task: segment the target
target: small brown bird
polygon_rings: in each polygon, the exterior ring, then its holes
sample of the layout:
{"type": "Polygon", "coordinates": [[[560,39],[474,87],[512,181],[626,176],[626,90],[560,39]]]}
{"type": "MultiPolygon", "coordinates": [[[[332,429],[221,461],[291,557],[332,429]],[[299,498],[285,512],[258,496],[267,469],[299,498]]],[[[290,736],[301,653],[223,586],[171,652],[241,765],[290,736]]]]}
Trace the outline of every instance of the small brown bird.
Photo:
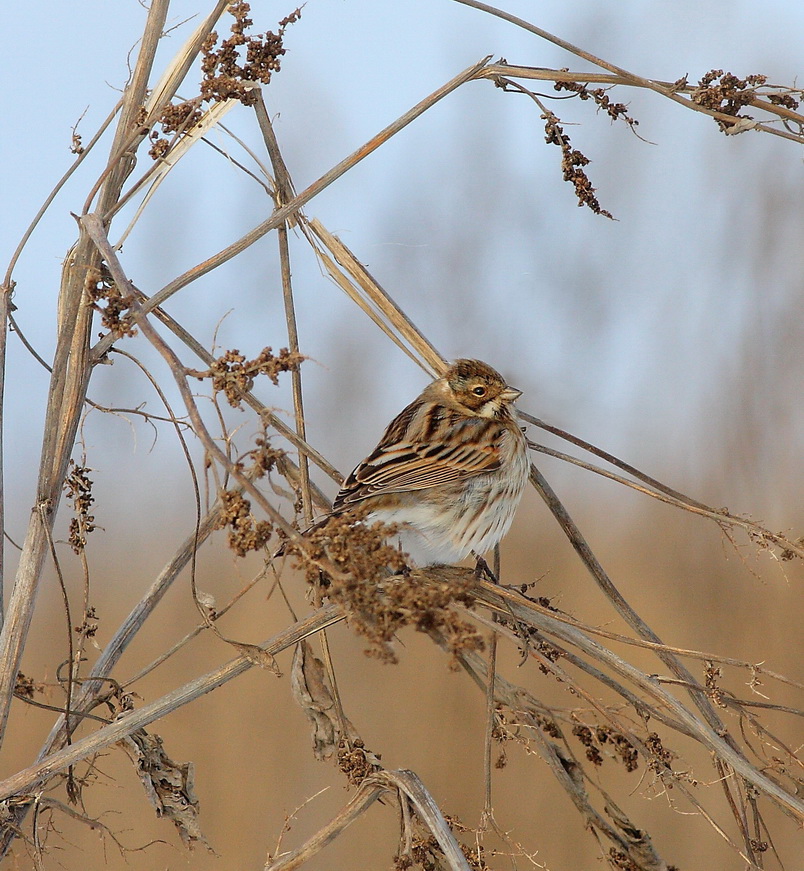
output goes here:
{"type": "Polygon", "coordinates": [[[347,477],[333,504],[333,514],[362,504],[371,509],[367,519],[397,524],[404,530],[403,541],[404,550],[425,556],[416,562],[456,562],[474,551],[480,555],[495,546],[508,531],[528,478],[529,466],[525,436],[517,423],[514,403],[522,392],[507,385],[500,373],[479,360],[461,359],[454,362],[441,377],[435,380],[391,422],[374,451],[347,477]]]}

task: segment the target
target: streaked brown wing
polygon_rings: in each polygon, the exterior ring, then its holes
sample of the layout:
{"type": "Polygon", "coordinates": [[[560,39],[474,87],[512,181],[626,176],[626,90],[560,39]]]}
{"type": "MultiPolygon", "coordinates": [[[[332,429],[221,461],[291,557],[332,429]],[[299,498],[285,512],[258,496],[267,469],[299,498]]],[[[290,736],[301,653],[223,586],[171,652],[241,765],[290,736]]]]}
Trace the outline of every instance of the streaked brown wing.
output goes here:
{"type": "Polygon", "coordinates": [[[500,465],[500,443],[506,427],[498,421],[464,415],[442,406],[417,402],[408,407],[390,424],[377,448],[347,478],[333,505],[333,510],[339,510],[355,504],[374,494],[424,489],[451,484],[476,475],[496,470],[500,465]]]}

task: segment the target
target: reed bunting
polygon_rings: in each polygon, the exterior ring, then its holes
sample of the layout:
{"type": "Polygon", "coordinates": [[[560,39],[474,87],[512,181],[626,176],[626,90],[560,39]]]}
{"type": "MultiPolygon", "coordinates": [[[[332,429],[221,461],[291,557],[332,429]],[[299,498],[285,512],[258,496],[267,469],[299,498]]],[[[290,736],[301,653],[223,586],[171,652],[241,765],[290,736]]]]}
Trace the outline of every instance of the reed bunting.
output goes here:
{"type": "Polygon", "coordinates": [[[473,551],[481,555],[496,545],[508,531],[528,478],[529,466],[525,436],[517,423],[514,403],[522,392],[508,385],[497,371],[479,360],[461,359],[454,362],[441,377],[435,380],[391,422],[374,451],[347,477],[332,506],[334,515],[360,505],[370,510],[367,519],[400,525],[404,550],[415,555],[416,562],[456,562],[473,551]]]}

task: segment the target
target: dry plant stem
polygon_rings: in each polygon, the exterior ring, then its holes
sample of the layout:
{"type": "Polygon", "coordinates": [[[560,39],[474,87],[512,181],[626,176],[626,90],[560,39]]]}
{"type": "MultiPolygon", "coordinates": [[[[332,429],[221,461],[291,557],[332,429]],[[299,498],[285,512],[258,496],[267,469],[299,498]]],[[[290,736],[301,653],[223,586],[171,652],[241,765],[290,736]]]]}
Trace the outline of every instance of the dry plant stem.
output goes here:
{"type": "Polygon", "coordinates": [[[387,787],[377,778],[367,778],[359,787],[357,792],[342,809],[339,813],[300,847],[269,860],[265,864],[264,871],[293,871],[303,865],[337,838],[343,831],[363,814],[381,795],[387,791],[387,787]]]}
{"type": "MultiPolygon", "coordinates": [[[[634,85],[633,80],[617,75],[585,71],[585,72],[523,66],[507,64],[489,64],[478,77],[493,79],[499,76],[554,82],[575,82],[591,84],[618,85],[634,85]]],[[[782,118],[804,125],[804,115],[785,107],[768,102],[758,95],[750,102],[753,106],[778,115],[782,118]]],[[[651,79],[654,84],[676,93],[693,93],[697,86],[651,79]]],[[[703,108],[695,104],[695,108],[699,110],[703,108]]],[[[734,121],[736,116],[729,116],[734,121]]]]}
{"type": "MultiPolygon", "coordinates": [[[[557,650],[562,658],[597,681],[615,692],[641,716],[647,715],[680,733],[692,738],[696,737],[682,722],[669,716],[662,707],[650,704],[642,697],[628,689],[627,687],[574,653],[551,638],[548,643],[557,650]]],[[[467,611],[466,616],[508,638],[512,643],[521,644],[521,639],[515,633],[477,613],[467,611]]],[[[556,666],[532,649],[528,654],[539,660],[539,664],[556,673],[556,666]]],[[[547,617],[554,617],[551,613],[547,617]]],[[[539,636],[534,640],[541,640],[539,636]]]]}
{"type": "MultiPolygon", "coordinates": [[[[518,416],[525,421],[549,432],[595,455],[628,473],[660,492],[671,497],[678,502],[699,508],[709,510],[706,506],[665,485],[611,454],[584,440],[546,422],[530,414],[520,411],[518,416]]],[[[549,449],[545,449],[539,445],[532,445],[533,448],[549,454],[549,449]]],[[[593,472],[595,467],[585,467],[593,472]]]]}
{"type": "MultiPolygon", "coordinates": [[[[49,755],[27,768],[0,782],[0,801],[13,796],[32,792],[57,772],[114,744],[123,738],[210,692],[242,674],[254,665],[252,659],[241,655],[150,703],[121,717],[65,748],[49,755]]],[[[259,645],[267,654],[275,655],[328,626],[343,620],[345,616],[340,607],[332,605],[316,611],[259,645]]]]}
{"type": "MultiPolygon", "coordinates": [[[[622,849],[627,851],[628,845],[617,830],[592,806],[582,785],[570,776],[568,768],[558,755],[557,748],[545,735],[536,717],[531,715],[530,710],[538,710],[542,707],[527,691],[515,685],[498,675],[495,681],[495,701],[515,710],[532,729],[539,745],[540,753],[548,764],[553,774],[586,820],[588,824],[592,824],[601,831],[622,849]]],[[[471,651],[463,651],[458,654],[459,662],[483,693],[488,685],[488,675],[487,664],[480,655],[471,651]]],[[[430,633],[434,640],[446,651],[448,650],[445,640],[437,633],[430,633]]]]}
{"type": "MultiPolygon", "coordinates": [[[[492,749],[496,714],[495,695],[495,689],[497,654],[497,643],[498,635],[496,630],[492,628],[489,643],[486,695],[486,726],[484,740],[484,780],[485,784],[484,807],[481,816],[481,828],[491,825],[495,831],[499,831],[494,816],[492,801],[492,749]]],[[[500,584],[501,571],[500,548],[499,543],[494,547],[493,556],[493,574],[500,584]]]]}
{"type": "Polygon", "coordinates": [[[647,484],[653,490],[641,488],[628,480],[605,470],[599,468],[566,454],[529,441],[529,448],[576,465],[587,470],[608,478],[664,502],[715,520],[718,524],[742,528],[772,542],[804,558],[804,546],[781,535],[772,532],[759,524],[731,514],[724,509],[717,510],[671,488],[611,454],[586,441],[525,412],[519,411],[519,418],[541,428],[601,458],[647,484]]]}
{"type": "MultiPolygon", "coordinates": [[[[83,233],[66,259],[60,293],[58,336],[49,390],[35,507],[30,519],[4,626],[0,638],[0,741],[4,738],[15,683],[34,608],[36,594],[47,548],[47,539],[39,510],[45,510],[47,525],[52,528],[71,451],[73,447],[91,371],[89,343],[93,312],[83,296],[87,270],[98,263],[98,255],[91,240],[83,233]]],[[[136,116],[144,99],[158,41],[163,29],[169,0],[153,0],[149,10],[145,31],[132,79],[125,92],[117,129],[111,151],[115,155],[119,150],[119,143],[128,139],[136,124],[136,116]]],[[[101,192],[100,207],[103,211],[113,205],[131,168],[131,159],[123,156],[107,176],[101,192]]]]}
{"type": "Polygon", "coordinates": [[[74,676],[77,663],[74,650],[72,630],[73,624],[68,593],[53,539],[44,517],[42,517],[42,526],[48,536],[48,545],[51,557],[58,580],[63,602],[67,629],[68,673],[66,682],[65,717],[66,739],[69,743],[73,727],[69,719],[73,711],[74,676]]]}
{"type": "Polygon", "coordinates": [[[2,630],[5,610],[4,589],[5,514],[4,469],[4,459],[3,446],[5,426],[4,413],[4,396],[8,326],[8,318],[11,293],[11,287],[5,283],[0,289],[0,630],[2,630]]]}
{"type": "MultiPolygon", "coordinates": [[[[594,83],[612,86],[618,85],[647,88],[640,80],[618,75],[571,71],[503,64],[489,64],[477,78],[486,78],[493,81],[503,77],[555,82],[576,82],[588,84],[594,83]]],[[[804,125],[804,116],[784,106],[775,104],[763,99],[761,95],[755,95],[749,105],[775,115],[780,119],[804,125]]],[[[728,124],[734,125],[745,119],[712,110],[687,99],[681,99],[681,104],[728,124]]],[[[658,86],[655,90],[665,96],[672,94],[690,94],[697,90],[695,86],[669,82],[653,79],[647,80],[658,86]]],[[[802,136],[773,128],[761,123],[757,123],[750,127],[801,143],[802,136]]]]}
{"type": "MultiPolygon", "coordinates": [[[[606,61],[555,35],[512,14],[476,0],[455,0],[455,2],[474,8],[505,20],[617,76],[626,84],[639,87],[653,91],[681,105],[707,115],[729,125],[739,124],[740,119],[727,114],[707,109],[678,94],[673,86],[668,87],[663,83],[636,75],[616,65],[606,61]]],[[[783,130],[779,130],[756,122],[751,127],[800,143],[801,137],[783,130]]],[[[486,77],[485,71],[479,71],[475,78],[486,77]]]]}
{"type": "Polygon", "coordinates": [[[215,26],[218,20],[230,4],[231,0],[218,0],[207,17],[197,28],[174,58],[152,90],[145,104],[148,114],[145,125],[150,126],[174,96],[198,55],[203,42],[215,26]]]}
{"type": "Polygon", "coordinates": [[[481,817],[481,827],[484,828],[491,823],[493,818],[492,793],[492,750],[496,708],[495,701],[495,691],[497,648],[497,631],[492,631],[489,641],[488,664],[486,686],[486,726],[484,740],[484,805],[481,817]]]}
{"type": "Polygon", "coordinates": [[[138,119],[145,101],[158,43],[163,33],[170,0],[157,0],[150,7],[136,64],[123,96],[120,118],[111,149],[109,162],[87,198],[86,210],[99,189],[101,193],[97,209],[102,214],[113,208],[119,197],[124,182],[134,168],[136,147],[146,134],[146,130],[138,119]]]}
{"type": "MultiPolygon", "coordinates": [[[[281,153],[261,92],[257,91],[255,110],[274,171],[277,208],[294,198],[295,193],[291,177],[281,153]]],[[[278,236],[284,305],[288,334],[289,347],[292,352],[299,352],[298,334],[292,288],[288,236],[288,224],[295,223],[295,218],[277,229],[278,236]]],[[[337,722],[341,737],[347,741],[349,733],[326,631],[321,631],[320,638],[323,660],[331,687],[337,722]]],[[[308,458],[304,452],[300,452],[299,459],[300,486],[305,524],[311,526],[313,517],[308,458]]],[[[297,367],[291,373],[296,431],[300,439],[306,442],[306,431],[304,415],[301,372],[297,367]]],[[[320,608],[321,602],[320,590],[315,590],[315,604],[320,608]]]]}
{"type": "MultiPolygon", "coordinates": [[[[727,527],[738,527],[758,536],[763,540],[771,541],[784,550],[795,554],[804,559],[804,547],[784,536],[773,532],[753,521],[731,514],[725,509],[716,510],[681,494],[677,497],[664,494],[674,491],[658,482],[654,482],[661,492],[639,485],[621,476],[595,466],[563,452],[555,450],[528,440],[528,445],[530,449],[574,465],[623,485],[666,504],[674,506],[713,520],[723,529],[727,527]]],[[[640,479],[654,481],[648,477],[634,469],[632,473],[640,479]]],[[[621,467],[632,468],[613,457],[610,461],[621,467]]],[[[589,445],[588,450],[599,455],[606,453],[589,445]]],[[[580,441],[566,433],[566,439],[575,443],[580,441]]],[[[531,417],[521,412],[520,417],[527,420],[531,417]]]]}
{"type": "MultiPolygon", "coordinates": [[[[84,718],[102,695],[109,676],[131,642],[172,584],[190,561],[194,550],[199,547],[214,530],[222,505],[218,499],[199,524],[198,529],[189,535],[169,563],[164,567],[151,586],[120,626],[114,636],[106,646],[87,677],[82,682],[81,688],[71,709],[72,714],[84,718]]],[[[66,739],[64,714],[56,722],[37,757],[39,762],[64,744],[66,739]]],[[[13,809],[14,823],[18,828],[27,813],[28,805],[22,804],[13,809]]],[[[5,851],[14,835],[13,828],[9,828],[0,841],[0,855],[5,851]]],[[[250,476],[257,474],[255,469],[246,473],[250,476]]]]}
{"type": "MultiPolygon", "coordinates": [[[[232,0],[219,0],[212,12],[199,26],[172,61],[146,100],[146,91],[142,90],[142,99],[136,107],[136,115],[140,114],[141,107],[145,106],[146,118],[138,124],[131,125],[127,136],[116,141],[106,168],[91,189],[85,201],[83,212],[89,212],[97,192],[124,159],[130,162],[125,176],[133,169],[133,156],[136,149],[165,107],[175,95],[177,90],[196,58],[203,42],[232,0]]],[[[162,27],[157,30],[149,18],[143,40],[144,46],[160,39],[164,32],[164,22],[169,0],[165,0],[162,27]]],[[[100,202],[96,209],[107,219],[118,209],[119,189],[118,196],[103,209],[100,202]]],[[[150,66],[145,75],[145,84],[150,75],[150,66]]],[[[137,68],[131,82],[136,80],[137,68]]]]}
{"type": "MultiPolygon", "coordinates": [[[[663,869],[667,867],[658,856],[649,841],[641,837],[634,839],[634,832],[644,834],[626,818],[618,814],[611,815],[616,827],[600,814],[591,803],[582,778],[572,774],[582,769],[572,758],[570,749],[565,743],[561,751],[546,734],[534,713],[541,710],[540,703],[525,690],[498,677],[496,699],[516,713],[519,720],[529,726],[543,756],[558,781],[589,825],[595,827],[620,848],[625,851],[640,869],[663,869]]],[[[729,845],[754,868],[757,867],[728,836],[706,810],[693,793],[677,780],[672,785],[682,793],[729,845]]],[[[486,663],[474,652],[463,652],[460,656],[461,664],[482,691],[487,685],[486,663]]],[[[605,799],[607,813],[611,814],[615,805],[599,784],[592,781],[605,799]]],[[[519,640],[512,633],[498,626],[498,630],[515,642],[519,640]]],[[[434,634],[434,639],[443,649],[448,650],[443,639],[434,634]]],[[[624,729],[641,748],[644,756],[644,745],[624,729]]],[[[548,711],[544,712],[549,716],[554,716],[548,711]]]]}
{"type": "MultiPolygon", "coordinates": [[[[478,600],[505,613],[507,608],[522,622],[577,648],[590,657],[602,663],[639,688],[642,692],[669,711],[698,740],[738,774],[774,801],[794,818],[804,821],[804,802],[786,791],[751,764],[735,746],[722,723],[716,728],[700,719],[667,691],[657,679],[647,675],[581,632],[543,613],[529,601],[514,591],[493,585],[485,581],[478,581],[474,592],[478,600]]],[[[686,686],[694,702],[701,708],[699,700],[705,692],[690,675],[686,686]]],[[[663,660],[665,652],[657,649],[657,653],[663,660]]],[[[708,711],[702,710],[705,720],[708,711]]]]}
{"type": "MultiPolygon", "coordinates": [[[[254,109],[263,138],[272,166],[275,178],[273,180],[275,205],[278,208],[292,201],[296,195],[295,189],[287,167],[282,156],[264,100],[261,89],[256,89],[254,93],[255,97],[254,109]]],[[[259,163],[258,159],[245,144],[241,143],[255,160],[259,163]]],[[[292,217],[288,222],[289,226],[294,226],[296,220],[292,217]]]]}
{"type": "MultiPolygon", "coordinates": [[[[226,150],[216,144],[206,137],[200,137],[203,143],[257,183],[265,192],[269,196],[274,197],[274,192],[271,187],[272,180],[268,175],[268,180],[250,169],[243,163],[236,159],[226,150]]],[[[257,163],[261,170],[266,173],[258,158],[247,145],[220,121],[216,126],[230,137],[257,163]]]]}
{"type": "Polygon", "coordinates": [[[350,277],[342,272],[326,251],[317,243],[309,232],[307,223],[301,217],[300,228],[310,243],[313,250],[323,267],[337,286],[341,288],[346,294],[395,345],[414,362],[430,374],[429,370],[416,355],[384,320],[380,314],[361,295],[356,285],[350,277]]]}
{"type": "MultiPolygon", "coordinates": [[[[93,706],[104,685],[104,679],[108,677],[148,618],[153,612],[173,583],[190,561],[193,551],[200,547],[215,529],[222,506],[220,500],[216,500],[209,512],[202,518],[197,530],[190,533],[177,551],[155,579],[151,586],[121,624],[98,658],[89,674],[82,682],[82,688],[75,701],[74,711],[84,712],[93,706]]],[[[53,750],[63,727],[63,717],[53,728],[40,754],[39,759],[53,750]]]]}
{"type": "MultiPolygon", "coordinates": [[[[149,311],[192,282],[236,256],[261,238],[287,221],[306,203],[439,101],[464,83],[473,79],[476,73],[488,63],[490,56],[468,68],[424,99],[377,134],[360,148],[340,162],[285,205],[275,211],[271,217],[229,246],[181,275],[153,295],[143,307],[143,311],[135,316],[135,321],[145,316],[149,311]]],[[[104,354],[115,340],[112,335],[108,335],[92,349],[96,355],[104,354]]]]}
{"type": "Polygon", "coordinates": [[[448,867],[456,871],[471,871],[463,851],[452,833],[437,804],[416,774],[409,770],[402,769],[383,773],[390,777],[394,786],[406,795],[414,806],[420,818],[435,837],[444,855],[448,867]]]}
{"type": "MultiPolygon", "coordinates": [[[[261,91],[257,91],[255,110],[274,171],[277,208],[293,199],[295,193],[290,176],[281,154],[265,105],[261,91]]],[[[288,223],[277,228],[278,238],[283,299],[288,335],[289,349],[296,354],[300,351],[291,277],[290,257],[288,239],[288,223]]],[[[296,431],[300,439],[306,441],[306,432],[303,403],[301,372],[298,367],[291,371],[291,381],[296,431]]],[[[313,519],[308,460],[305,454],[301,453],[299,459],[299,467],[304,518],[306,524],[310,525],[313,519]]]]}
{"type": "MultiPolygon", "coordinates": [[[[657,651],[661,649],[673,654],[749,670],[758,675],[763,675],[796,688],[804,689],[804,684],[772,670],[765,668],[763,665],[707,652],[684,648],[633,638],[582,622],[561,612],[542,609],[544,614],[548,614],[553,619],[578,629],[583,632],[616,641],[626,645],[657,651]]],[[[792,713],[804,715],[796,709],[750,701],[743,701],[742,703],[759,707],[770,707],[792,713]]],[[[663,683],[681,685],[686,685],[685,681],[673,678],[659,678],[663,683]]],[[[541,607],[532,602],[532,607],[537,608],[541,607]]]]}
{"type": "MultiPolygon", "coordinates": [[[[279,417],[267,408],[251,393],[243,393],[243,401],[284,438],[288,440],[299,452],[302,456],[307,457],[315,463],[319,469],[339,484],[343,481],[343,475],[318,451],[301,437],[279,417]]],[[[214,357],[181,326],[160,308],[154,310],[154,315],[191,350],[209,366],[214,362],[214,357]]],[[[330,500],[309,480],[309,486],[311,497],[322,510],[330,510],[330,500]]],[[[297,468],[285,457],[280,466],[284,475],[290,467],[297,468]]]]}
{"type": "MultiPolygon", "coordinates": [[[[726,730],[719,716],[700,685],[694,679],[686,668],[676,657],[676,650],[664,645],[646,624],[641,620],[620,595],[593,555],[569,516],[545,480],[536,469],[532,466],[532,480],[564,529],[574,547],[602,588],[620,613],[654,648],[657,654],[679,679],[679,683],[689,691],[695,703],[716,733],[722,734],[733,749],[738,753],[738,748],[726,730]],[[541,484],[536,484],[535,476],[539,477],[541,484]]],[[[722,783],[729,801],[732,802],[727,780],[723,778],[722,783]]]]}
{"type": "Polygon", "coordinates": [[[424,359],[428,374],[438,376],[447,368],[444,359],[436,349],[390,296],[369,273],[365,267],[352,252],[335,236],[329,233],[316,218],[306,224],[312,232],[328,250],[351,279],[355,288],[359,288],[376,308],[374,312],[360,296],[357,290],[349,287],[331,272],[334,278],[356,304],[360,306],[384,332],[394,342],[419,365],[424,359]],[[400,340],[400,335],[422,359],[411,355],[408,349],[400,340]]]}
{"type": "Polygon", "coordinates": [[[465,856],[436,803],[418,776],[412,771],[402,769],[382,771],[368,777],[362,782],[357,793],[336,816],[300,848],[266,863],[264,871],[293,871],[308,861],[330,843],[361,815],[384,793],[388,792],[400,794],[400,801],[409,800],[415,807],[419,817],[435,837],[444,855],[446,867],[454,871],[471,871],[465,856]]]}
{"type": "MultiPolygon", "coordinates": [[[[239,101],[229,100],[214,104],[203,113],[200,121],[194,125],[189,117],[174,133],[167,153],[152,163],[144,173],[123,192],[114,206],[104,217],[107,224],[147,185],[148,187],[123,232],[114,246],[116,250],[120,250],[162,182],[183,155],[202,137],[204,131],[216,125],[219,119],[236,105],[239,101]]],[[[84,211],[90,211],[89,202],[84,211]]],[[[195,101],[200,104],[200,98],[195,101]]]]}
{"type": "MultiPolygon", "coordinates": [[[[642,637],[658,645],[663,645],[662,641],[631,607],[617,589],[597,559],[576,525],[546,480],[536,467],[532,465],[530,476],[531,483],[541,495],[578,554],[604,593],[624,620],[642,637]]],[[[724,731],[724,725],[702,690],[693,689],[697,684],[690,672],[675,656],[663,646],[656,648],[657,655],[676,676],[689,683],[689,691],[694,701],[706,718],[712,728],[719,731],[724,731]]]]}
{"type": "MultiPolygon", "coordinates": [[[[208,628],[208,622],[204,621],[197,625],[169,648],[133,675],[124,680],[120,687],[125,689],[133,685],[160,666],[201,633],[208,628]]],[[[217,622],[246,594],[260,581],[267,575],[267,565],[231,598],[225,606],[216,611],[215,622],[217,622]]],[[[297,619],[294,613],[293,618],[297,619]]]]}

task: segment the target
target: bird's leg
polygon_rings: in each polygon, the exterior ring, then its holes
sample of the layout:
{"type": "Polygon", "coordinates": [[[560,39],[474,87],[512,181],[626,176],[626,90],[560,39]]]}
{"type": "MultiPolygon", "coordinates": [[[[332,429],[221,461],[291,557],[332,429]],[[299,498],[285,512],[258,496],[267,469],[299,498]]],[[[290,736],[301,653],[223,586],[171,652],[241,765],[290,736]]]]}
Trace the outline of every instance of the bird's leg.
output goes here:
{"type": "MultiPolygon", "coordinates": [[[[530,651],[530,637],[527,626],[520,622],[516,617],[507,599],[505,605],[510,616],[515,634],[522,640],[522,658],[519,664],[520,668],[526,662],[530,651]]],[[[478,580],[482,580],[484,577],[492,583],[499,585],[499,580],[488,564],[482,556],[474,554],[476,560],[475,575],[478,580]]],[[[499,621],[501,615],[495,613],[494,617],[495,621],[499,621]]],[[[496,565],[499,566],[498,560],[496,565]]]]}
{"type": "Polygon", "coordinates": [[[482,580],[484,577],[492,583],[497,584],[499,583],[496,576],[482,556],[475,555],[476,560],[475,575],[478,580],[482,580]]]}
{"type": "MultiPolygon", "coordinates": [[[[412,569],[406,559],[401,567],[392,573],[397,576],[401,576],[405,578],[409,578],[412,572],[412,569]]],[[[398,553],[403,559],[409,556],[403,551],[401,537],[397,542],[396,546],[398,553]]]]}

